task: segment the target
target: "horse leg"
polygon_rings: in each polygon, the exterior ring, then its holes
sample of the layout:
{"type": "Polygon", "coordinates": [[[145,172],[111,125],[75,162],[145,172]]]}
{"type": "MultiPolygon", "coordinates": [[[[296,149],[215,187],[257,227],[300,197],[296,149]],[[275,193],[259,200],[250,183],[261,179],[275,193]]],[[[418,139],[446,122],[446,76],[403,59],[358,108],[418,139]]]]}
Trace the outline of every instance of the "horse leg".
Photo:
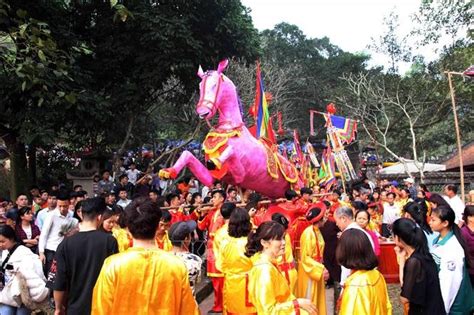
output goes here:
{"type": "Polygon", "coordinates": [[[173,167],[160,170],[159,175],[162,178],[168,178],[175,179],[182,169],[183,169],[187,166],[190,170],[203,185],[209,186],[213,183],[213,179],[211,174],[207,168],[191,153],[185,149],[182,153],[176,162],[173,167]]]}
{"type": "Polygon", "coordinates": [[[227,161],[228,168],[234,179],[236,184],[240,184],[243,180],[245,175],[245,171],[240,161],[236,156],[232,145],[228,145],[226,148],[217,159],[218,161],[213,160],[212,162],[220,167],[222,165],[227,161]]]}

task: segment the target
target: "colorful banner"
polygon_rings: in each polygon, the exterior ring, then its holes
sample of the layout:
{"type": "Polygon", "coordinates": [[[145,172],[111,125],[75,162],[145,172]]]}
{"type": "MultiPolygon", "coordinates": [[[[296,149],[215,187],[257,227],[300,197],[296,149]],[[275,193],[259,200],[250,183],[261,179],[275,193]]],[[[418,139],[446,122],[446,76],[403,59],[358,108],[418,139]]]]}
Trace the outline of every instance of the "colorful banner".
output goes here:
{"type": "Polygon", "coordinates": [[[265,96],[263,79],[262,79],[260,67],[260,63],[257,61],[256,84],[256,91],[255,100],[252,112],[256,121],[256,138],[264,137],[268,138],[274,142],[274,138],[273,131],[269,125],[270,117],[268,108],[268,104],[265,96]]]}
{"type": "Polygon", "coordinates": [[[323,113],[318,111],[310,110],[310,133],[313,137],[315,135],[314,128],[314,114],[318,114],[323,115],[326,122],[326,128],[331,126],[335,128],[340,138],[343,143],[348,144],[355,140],[357,131],[357,120],[355,120],[339,116],[331,115],[330,123],[328,123],[328,113],[323,113]]]}
{"type": "Polygon", "coordinates": [[[328,114],[323,114],[326,122],[326,127],[333,126],[337,131],[339,136],[343,143],[348,144],[355,140],[357,129],[357,121],[355,120],[339,116],[330,115],[330,125],[328,122],[328,114]]]}

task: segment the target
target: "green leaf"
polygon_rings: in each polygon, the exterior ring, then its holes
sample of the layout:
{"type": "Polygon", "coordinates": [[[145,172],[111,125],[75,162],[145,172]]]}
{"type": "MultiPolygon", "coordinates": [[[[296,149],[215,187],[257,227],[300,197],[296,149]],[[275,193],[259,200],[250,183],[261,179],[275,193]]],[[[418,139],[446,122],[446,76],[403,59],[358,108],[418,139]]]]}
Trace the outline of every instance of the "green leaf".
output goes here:
{"type": "Polygon", "coordinates": [[[23,82],[21,87],[22,91],[25,91],[26,87],[26,83],[28,82],[24,81],[23,82]]]}
{"type": "Polygon", "coordinates": [[[61,91],[59,91],[55,93],[60,97],[64,97],[65,96],[65,92],[61,91]]]}
{"type": "Polygon", "coordinates": [[[110,0],[110,4],[112,9],[115,5],[117,5],[118,1],[119,0],[110,0]]]}
{"type": "Polygon", "coordinates": [[[77,99],[75,95],[72,93],[68,94],[65,97],[66,101],[67,101],[72,104],[75,104],[77,99]]]}
{"type": "Polygon", "coordinates": [[[21,37],[22,36],[23,37],[25,33],[28,26],[28,24],[23,24],[19,26],[19,31],[20,29],[19,33],[21,37]]]}
{"type": "Polygon", "coordinates": [[[42,107],[41,106],[44,101],[44,98],[40,98],[38,102],[38,107],[42,107]]]}
{"type": "Polygon", "coordinates": [[[19,8],[16,12],[17,16],[20,18],[24,19],[26,17],[27,13],[27,11],[20,9],[19,8]]]}

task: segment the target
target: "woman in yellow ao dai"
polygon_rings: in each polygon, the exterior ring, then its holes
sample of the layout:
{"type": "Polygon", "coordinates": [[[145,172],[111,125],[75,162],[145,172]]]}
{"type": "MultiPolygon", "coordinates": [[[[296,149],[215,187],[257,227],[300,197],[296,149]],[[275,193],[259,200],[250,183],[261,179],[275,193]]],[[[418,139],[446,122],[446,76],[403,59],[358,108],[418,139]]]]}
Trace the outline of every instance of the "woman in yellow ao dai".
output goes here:
{"type": "Polygon", "coordinates": [[[283,254],[285,245],[284,238],[285,231],[283,226],[277,222],[269,221],[261,224],[256,231],[250,234],[246,248],[246,256],[252,257],[253,266],[249,274],[249,300],[255,307],[258,314],[266,315],[317,314],[316,306],[308,299],[297,298],[292,294],[288,285],[284,277],[277,268],[276,263],[276,258],[283,254]]]}

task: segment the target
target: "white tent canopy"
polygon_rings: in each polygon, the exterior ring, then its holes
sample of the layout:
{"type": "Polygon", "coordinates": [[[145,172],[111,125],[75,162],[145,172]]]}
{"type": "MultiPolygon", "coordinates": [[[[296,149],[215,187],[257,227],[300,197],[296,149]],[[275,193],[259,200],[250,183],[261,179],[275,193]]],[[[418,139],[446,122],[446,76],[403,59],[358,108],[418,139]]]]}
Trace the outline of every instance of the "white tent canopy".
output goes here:
{"type": "MultiPolygon", "coordinates": [[[[405,168],[403,164],[399,162],[391,166],[382,169],[379,173],[382,174],[401,174],[405,173],[405,168]]],[[[426,172],[446,171],[446,166],[441,164],[438,164],[426,163],[425,162],[423,171],[426,172]]],[[[409,173],[419,173],[418,169],[413,161],[408,161],[406,162],[408,169],[409,173]]]]}

